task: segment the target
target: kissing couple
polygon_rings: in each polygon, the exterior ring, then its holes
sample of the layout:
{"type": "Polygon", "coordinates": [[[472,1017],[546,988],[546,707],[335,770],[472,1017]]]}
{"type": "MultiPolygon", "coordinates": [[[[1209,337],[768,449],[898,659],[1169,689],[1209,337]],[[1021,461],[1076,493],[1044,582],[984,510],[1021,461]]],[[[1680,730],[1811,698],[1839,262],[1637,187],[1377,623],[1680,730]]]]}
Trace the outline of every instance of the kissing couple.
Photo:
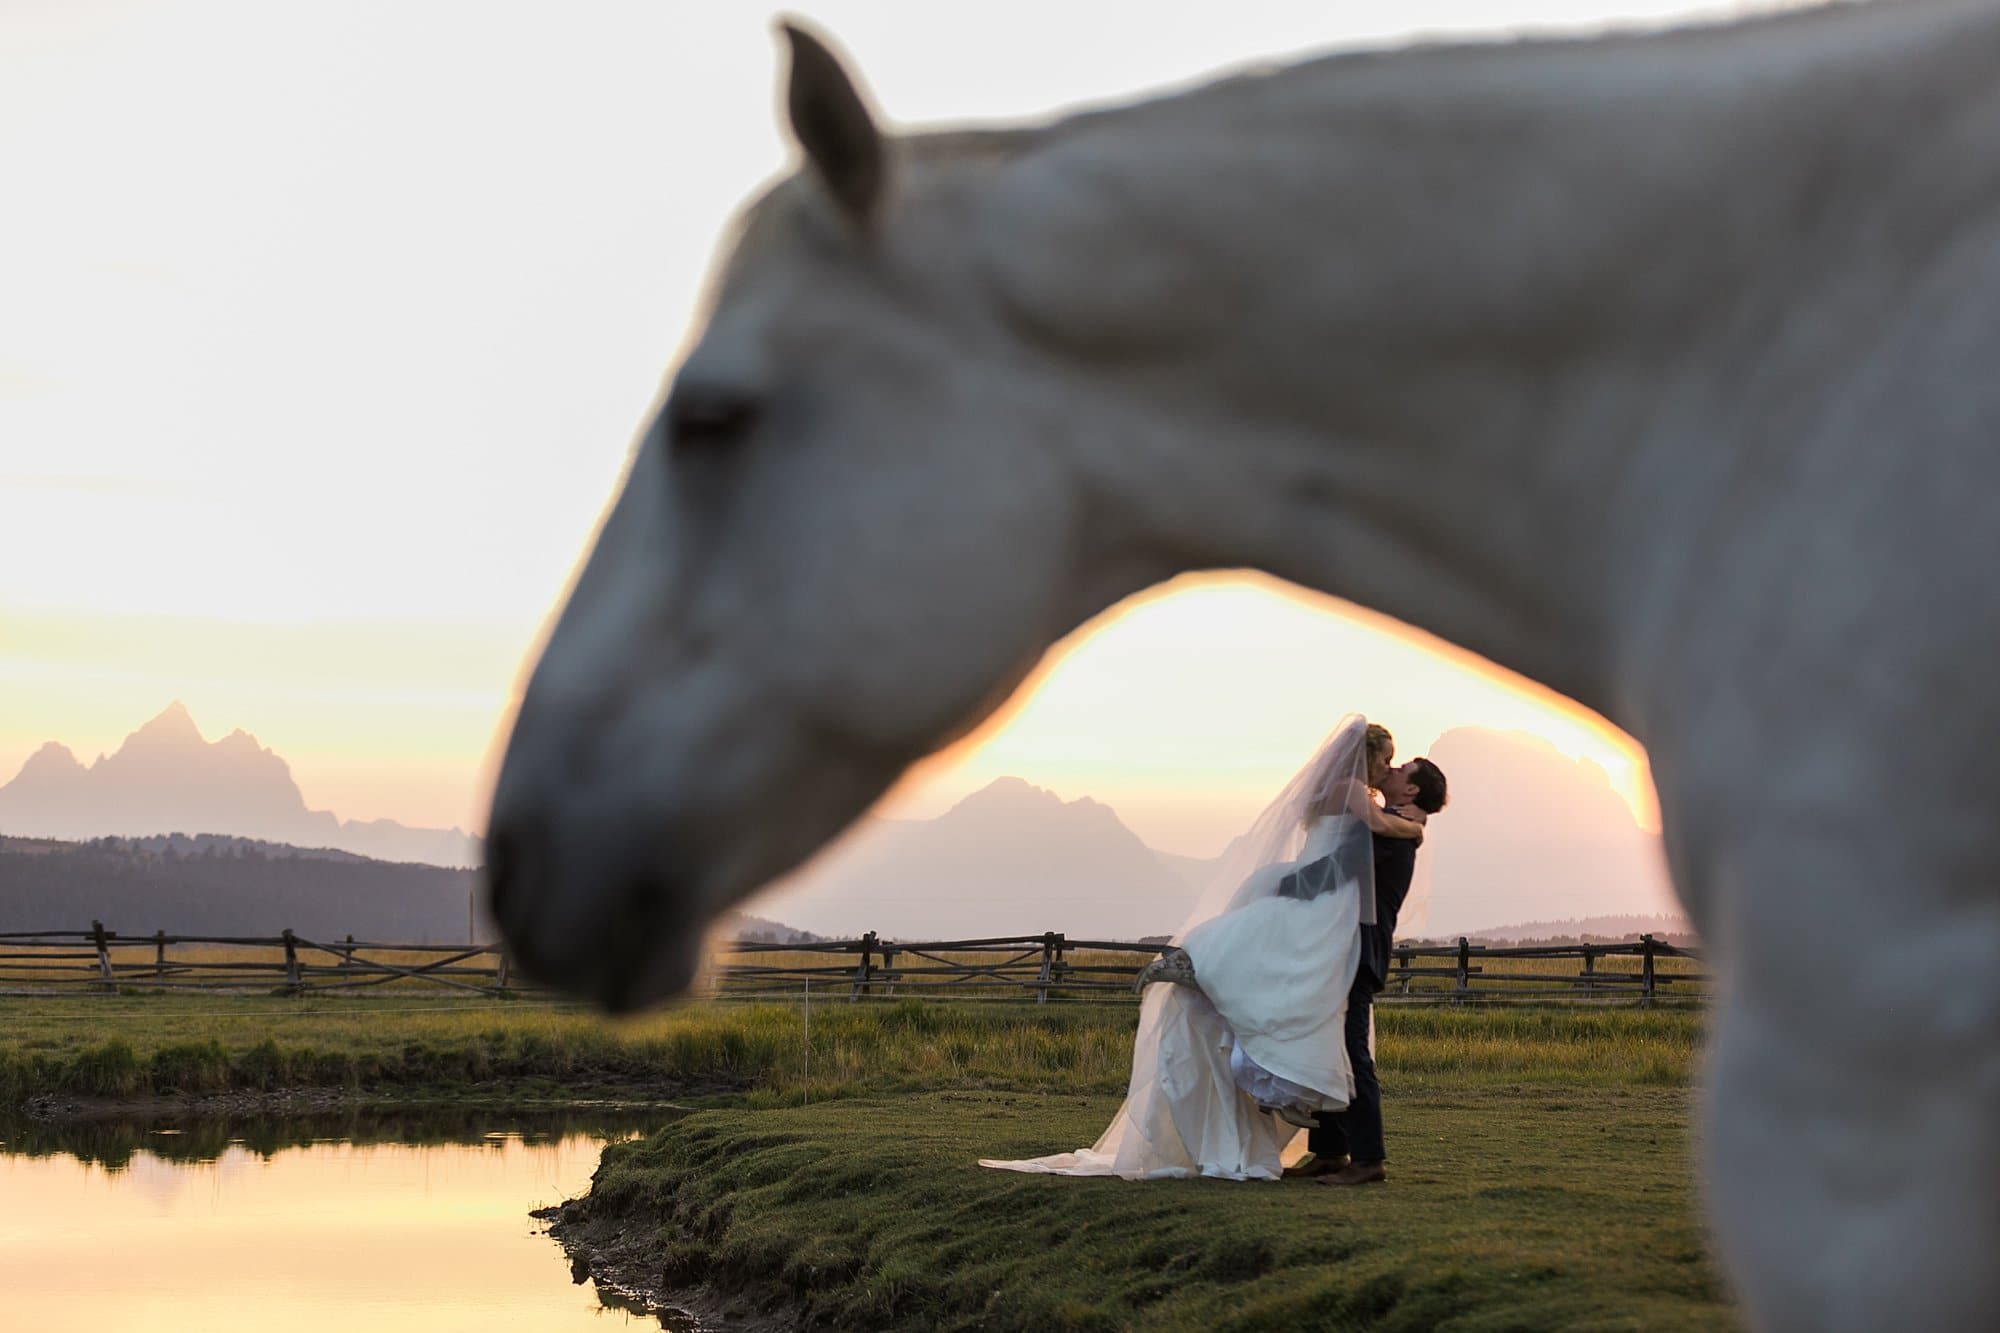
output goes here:
{"type": "Polygon", "coordinates": [[[1104,1134],[1087,1150],[1017,1161],[981,1159],[982,1166],[1027,1172],[1150,1179],[1198,1176],[1274,1180],[1289,1174],[1345,1186],[1386,1180],[1380,1096],[1373,1055],[1372,998],[1387,982],[1397,917],[1409,892],[1426,820],[1446,804],[1445,774],[1426,758],[1393,767],[1393,740],[1387,730],[1350,714],[1231,850],[1169,949],[1139,975],[1144,994],[1127,1096],[1104,1134]]]}

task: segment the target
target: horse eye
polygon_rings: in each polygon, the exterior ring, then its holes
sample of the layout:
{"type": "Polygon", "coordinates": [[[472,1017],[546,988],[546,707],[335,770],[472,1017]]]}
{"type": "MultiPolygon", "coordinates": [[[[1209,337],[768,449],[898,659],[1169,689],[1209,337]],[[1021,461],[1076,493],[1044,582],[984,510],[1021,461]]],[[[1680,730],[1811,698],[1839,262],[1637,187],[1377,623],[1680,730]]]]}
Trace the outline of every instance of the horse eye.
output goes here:
{"type": "Polygon", "coordinates": [[[734,444],[748,434],[757,417],[757,403],[749,394],[734,391],[701,390],[674,394],[668,409],[669,441],[674,452],[707,452],[734,444]]]}

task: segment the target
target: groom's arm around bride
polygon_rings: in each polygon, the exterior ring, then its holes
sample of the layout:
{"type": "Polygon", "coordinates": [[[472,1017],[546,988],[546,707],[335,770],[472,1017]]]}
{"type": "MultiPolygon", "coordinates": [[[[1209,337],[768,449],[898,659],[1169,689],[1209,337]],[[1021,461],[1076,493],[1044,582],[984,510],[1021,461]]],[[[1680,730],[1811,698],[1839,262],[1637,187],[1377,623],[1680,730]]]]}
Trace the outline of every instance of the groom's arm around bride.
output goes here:
{"type": "MultiPolygon", "coordinates": [[[[1379,1089],[1371,1040],[1373,996],[1387,984],[1398,915],[1410,889],[1421,838],[1373,834],[1376,921],[1361,923],[1361,959],[1348,999],[1344,1036],[1353,1079],[1353,1093],[1346,1110],[1320,1115],[1320,1127],[1309,1134],[1312,1161],[1298,1172],[1330,1185],[1357,1185],[1386,1181],[1386,1154],[1379,1089]]],[[[1381,789],[1389,811],[1406,810],[1417,823],[1444,808],[1447,793],[1444,773],[1428,759],[1418,758],[1390,772],[1381,789]]]]}

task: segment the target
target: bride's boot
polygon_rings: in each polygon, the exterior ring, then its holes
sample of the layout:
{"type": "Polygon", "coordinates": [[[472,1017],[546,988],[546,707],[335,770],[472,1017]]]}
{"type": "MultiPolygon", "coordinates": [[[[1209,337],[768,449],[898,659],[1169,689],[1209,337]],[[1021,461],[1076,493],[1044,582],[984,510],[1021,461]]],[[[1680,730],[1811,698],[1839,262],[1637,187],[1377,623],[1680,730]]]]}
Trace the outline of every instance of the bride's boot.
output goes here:
{"type": "Polygon", "coordinates": [[[1135,978],[1134,989],[1141,992],[1146,985],[1156,982],[1172,983],[1193,987],[1197,985],[1194,966],[1186,951],[1176,947],[1168,950],[1143,968],[1135,978]]]}
{"type": "Polygon", "coordinates": [[[1319,1118],[1291,1104],[1268,1104],[1260,1105],[1259,1109],[1275,1116],[1282,1121],[1295,1127],[1310,1130],[1318,1129],[1320,1125],[1319,1118]]]}

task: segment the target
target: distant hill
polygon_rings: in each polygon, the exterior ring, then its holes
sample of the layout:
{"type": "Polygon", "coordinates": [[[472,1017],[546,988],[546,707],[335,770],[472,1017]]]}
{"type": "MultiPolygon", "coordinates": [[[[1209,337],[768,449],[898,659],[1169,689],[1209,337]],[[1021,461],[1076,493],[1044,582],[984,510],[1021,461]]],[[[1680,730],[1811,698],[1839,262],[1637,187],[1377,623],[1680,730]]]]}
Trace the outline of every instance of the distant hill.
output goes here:
{"type": "Polygon", "coordinates": [[[73,840],[167,834],[222,834],[293,845],[327,847],[385,860],[461,868],[479,864],[479,842],[459,829],[410,828],[392,820],[343,821],[331,812],[307,809],[286,761],[240,729],[213,743],[206,741],[184,706],[177,701],[129,736],[116,752],[85,767],[67,747],[52,740],[30,757],[13,780],[0,787],[0,834],[73,840]]]}
{"type": "Polygon", "coordinates": [[[1558,921],[1538,921],[1514,924],[1470,933],[1467,937],[1476,942],[1496,944],[1561,944],[1632,940],[1646,934],[1675,945],[1698,946],[1700,942],[1689,920],[1679,915],[1658,914],[1654,915],[1608,915],[1558,921]]]}
{"type": "MultiPolygon", "coordinates": [[[[86,930],[93,919],[122,934],[275,935],[287,927],[308,938],[323,940],[345,936],[411,943],[466,941],[475,875],[469,870],[377,861],[347,853],[218,836],[105,839],[82,843],[0,837],[0,931],[86,930]]],[[[491,927],[480,926],[481,938],[491,938],[491,927]]]]}
{"type": "MultiPolygon", "coordinates": [[[[347,936],[393,943],[457,943],[467,940],[469,908],[478,907],[472,928],[483,943],[498,937],[475,897],[477,872],[411,863],[390,863],[332,849],[306,848],[220,835],[164,835],[138,838],[106,838],[83,843],[0,836],[0,932],[82,930],[96,919],[120,934],[274,936],[286,929],[319,941],[347,936]]],[[[772,942],[809,942],[819,937],[761,917],[727,912],[715,928],[719,935],[772,942]]]]}
{"type": "Polygon", "coordinates": [[[852,936],[870,930],[905,940],[971,938],[1059,930],[1076,937],[1128,940],[1175,930],[1196,896],[1207,863],[1153,852],[1109,808],[1087,797],[1067,802],[1053,793],[1013,777],[997,779],[934,820],[915,821],[868,820],[819,858],[751,902],[753,907],[827,935],[852,936]]]}
{"type": "Polygon", "coordinates": [[[1447,772],[1451,795],[1446,809],[1432,819],[1418,862],[1416,896],[1429,896],[1428,912],[1403,921],[1404,933],[1453,936],[1489,930],[1497,923],[1628,914],[1679,914],[1658,835],[1641,828],[1601,767],[1568,757],[1537,735],[1466,726],[1444,733],[1428,753],[1447,772]]]}
{"type": "Polygon", "coordinates": [[[758,916],[735,912],[725,912],[711,931],[711,939],[730,939],[751,942],[788,944],[820,942],[829,938],[809,931],[801,930],[758,916]]]}

